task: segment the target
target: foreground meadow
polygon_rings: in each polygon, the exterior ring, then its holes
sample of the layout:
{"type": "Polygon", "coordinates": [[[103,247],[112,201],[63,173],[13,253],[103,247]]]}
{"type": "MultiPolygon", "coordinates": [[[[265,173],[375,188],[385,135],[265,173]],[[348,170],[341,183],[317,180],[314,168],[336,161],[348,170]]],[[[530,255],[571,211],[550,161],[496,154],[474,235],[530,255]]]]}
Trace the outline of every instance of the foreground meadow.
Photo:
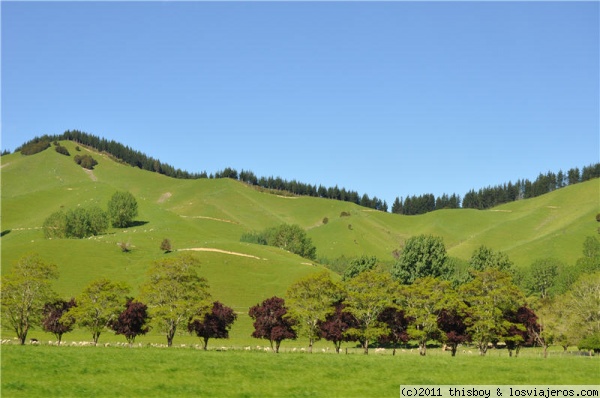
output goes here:
{"type": "Polygon", "coordinates": [[[397,356],[372,354],[367,356],[359,354],[289,353],[276,354],[253,351],[203,351],[179,348],[164,349],[154,348],[22,346],[2,346],[2,397],[196,397],[217,396],[254,397],[276,396],[398,397],[400,384],[598,384],[600,365],[599,357],[551,356],[546,359],[525,353],[519,358],[489,355],[485,357],[462,355],[453,358],[448,355],[429,355],[425,357],[400,352],[397,356]]]}

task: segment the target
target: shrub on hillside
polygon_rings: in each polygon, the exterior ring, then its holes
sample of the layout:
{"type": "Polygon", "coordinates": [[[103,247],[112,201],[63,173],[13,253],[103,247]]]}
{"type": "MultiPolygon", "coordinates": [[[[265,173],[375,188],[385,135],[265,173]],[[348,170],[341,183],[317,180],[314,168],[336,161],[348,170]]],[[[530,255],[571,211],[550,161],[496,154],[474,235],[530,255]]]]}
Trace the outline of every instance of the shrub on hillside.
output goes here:
{"type": "Polygon", "coordinates": [[[66,147],[59,145],[55,146],[55,148],[56,152],[66,156],[70,156],[70,154],[66,147]]]}
{"type": "Polygon", "coordinates": [[[59,211],[52,214],[44,221],[43,228],[45,237],[49,239],[56,238],[83,238],[98,235],[106,232],[108,225],[108,218],[105,212],[97,206],[89,208],[79,208],[65,212],[59,211]]]}
{"type": "Polygon", "coordinates": [[[49,147],[50,147],[50,142],[43,140],[44,141],[31,142],[25,145],[21,148],[21,154],[24,155],[32,155],[41,152],[49,147]]]}
{"type": "Polygon", "coordinates": [[[94,166],[98,164],[98,163],[92,156],[85,154],[87,155],[77,155],[74,157],[74,161],[79,165],[84,168],[91,170],[93,170],[94,166]]]}
{"type": "Polygon", "coordinates": [[[243,242],[267,245],[277,247],[312,260],[316,259],[316,248],[313,244],[311,239],[307,236],[305,231],[301,227],[297,225],[282,224],[282,225],[270,228],[262,232],[244,233],[240,239],[243,242]]]}
{"type": "Polygon", "coordinates": [[[138,213],[137,206],[137,202],[134,196],[128,192],[125,191],[121,192],[116,192],[111,198],[108,204],[108,213],[112,226],[116,228],[124,228],[129,226],[138,213]]]}
{"type": "Polygon", "coordinates": [[[171,243],[169,239],[166,238],[161,242],[160,249],[166,253],[170,253],[172,251],[172,247],[171,243]]]}

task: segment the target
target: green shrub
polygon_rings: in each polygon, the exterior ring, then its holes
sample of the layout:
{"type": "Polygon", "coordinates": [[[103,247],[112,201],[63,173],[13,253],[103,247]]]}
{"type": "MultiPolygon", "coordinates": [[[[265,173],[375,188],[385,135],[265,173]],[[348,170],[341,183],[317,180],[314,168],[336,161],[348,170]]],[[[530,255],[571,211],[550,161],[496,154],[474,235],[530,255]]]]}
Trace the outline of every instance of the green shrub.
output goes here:
{"type": "Polygon", "coordinates": [[[59,145],[55,146],[55,148],[56,152],[66,156],[70,156],[70,154],[66,147],[59,145]]]}
{"type": "Polygon", "coordinates": [[[79,165],[84,168],[88,169],[93,170],[94,166],[98,164],[98,162],[91,156],[87,154],[85,155],[77,155],[74,157],[74,161],[79,165]]]}
{"type": "Polygon", "coordinates": [[[32,155],[41,152],[49,147],[50,147],[50,142],[43,140],[44,141],[31,142],[23,146],[20,151],[22,155],[32,155]]]}
{"type": "Polygon", "coordinates": [[[54,238],[58,239],[65,238],[84,238],[99,235],[107,231],[108,225],[108,218],[105,212],[97,206],[87,208],[79,208],[65,212],[59,211],[52,214],[44,221],[43,228],[44,234],[46,238],[50,239],[54,238]]]}
{"type": "Polygon", "coordinates": [[[121,192],[116,192],[111,198],[108,204],[108,213],[112,226],[116,228],[125,228],[129,226],[138,213],[137,206],[137,202],[134,196],[128,192],[125,191],[121,192]]]}

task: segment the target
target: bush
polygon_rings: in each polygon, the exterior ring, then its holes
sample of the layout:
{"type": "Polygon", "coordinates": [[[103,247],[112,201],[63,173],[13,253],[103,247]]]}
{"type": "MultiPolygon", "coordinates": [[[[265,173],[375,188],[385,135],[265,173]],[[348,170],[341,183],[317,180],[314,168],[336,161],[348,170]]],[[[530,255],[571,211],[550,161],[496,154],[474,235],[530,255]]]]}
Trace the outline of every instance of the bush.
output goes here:
{"type": "Polygon", "coordinates": [[[264,237],[264,233],[256,232],[243,233],[240,239],[241,242],[250,243],[254,244],[267,245],[267,241],[265,235],[264,237]]]}
{"type": "Polygon", "coordinates": [[[112,226],[118,228],[125,228],[129,226],[133,220],[133,218],[138,215],[137,202],[134,196],[128,192],[124,191],[122,192],[116,192],[111,198],[108,204],[108,213],[112,226]]]}
{"type": "Polygon", "coordinates": [[[60,154],[67,156],[70,156],[70,154],[66,147],[58,145],[56,146],[55,147],[55,151],[60,154]]]}
{"type": "Polygon", "coordinates": [[[66,215],[63,211],[59,211],[52,214],[44,221],[43,228],[44,234],[47,239],[51,239],[55,238],[60,239],[66,237],[67,221],[66,215]]]}
{"type": "Polygon", "coordinates": [[[91,170],[93,170],[94,166],[98,164],[98,163],[92,156],[85,154],[87,155],[77,155],[74,157],[74,161],[79,165],[84,168],[91,170]]]}
{"type": "Polygon", "coordinates": [[[64,238],[82,238],[99,235],[107,231],[108,225],[108,218],[105,212],[97,206],[89,208],[78,208],[67,212],[59,211],[52,214],[44,221],[43,228],[45,237],[49,239],[55,238],[59,239],[64,238]]]}
{"type": "Polygon", "coordinates": [[[312,240],[307,236],[305,231],[300,226],[296,225],[282,224],[282,225],[268,229],[262,232],[256,232],[246,233],[241,236],[240,241],[250,243],[266,245],[278,247],[308,259],[316,260],[316,247],[312,244],[312,240]]]}
{"type": "Polygon", "coordinates": [[[329,220],[328,217],[324,217],[322,221],[322,222],[324,225],[328,224],[329,220]]]}
{"type": "Polygon", "coordinates": [[[166,253],[168,253],[172,251],[172,246],[170,240],[165,238],[161,243],[160,248],[160,249],[166,253]]]}
{"type": "Polygon", "coordinates": [[[349,212],[343,211],[340,213],[340,217],[349,217],[352,215],[349,212]]]}
{"type": "Polygon", "coordinates": [[[31,142],[25,145],[21,148],[21,154],[24,155],[32,155],[41,152],[51,146],[49,141],[42,140],[44,141],[31,142]]]}

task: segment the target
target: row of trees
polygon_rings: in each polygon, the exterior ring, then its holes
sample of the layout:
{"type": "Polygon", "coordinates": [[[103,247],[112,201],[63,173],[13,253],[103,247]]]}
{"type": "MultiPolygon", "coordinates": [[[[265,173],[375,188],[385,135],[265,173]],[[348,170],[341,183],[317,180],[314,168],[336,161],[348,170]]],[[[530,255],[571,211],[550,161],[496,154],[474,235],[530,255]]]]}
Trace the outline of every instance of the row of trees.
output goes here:
{"type": "Polygon", "coordinates": [[[130,192],[120,191],[114,193],[108,203],[106,212],[97,206],[92,206],[87,208],[79,207],[65,211],[61,210],[53,213],[44,221],[43,230],[46,238],[50,239],[55,238],[84,238],[99,235],[103,233],[108,229],[109,223],[116,228],[124,228],[129,226],[137,215],[137,202],[135,198],[130,192]]]}
{"type": "Polygon", "coordinates": [[[36,255],[27,255],[19,261],[11,273],[2,278],[2,314],[5,321],[15,332],[21,343],[25,343],[29,330],[36,326],[42,326],[44,330],[55,334],[60,345],[63,334],[71,331],[76,325],[89,331],[96,345],[102,332],[111,329],[124,336],[131,345],[138,335],[143,335],[153,328],[166,336],[168,346],[172,345],[173,339],[178,329],[183,327],[203,338],[205,350],[209,338],[227,338],[230,327],[237,317],[233,310],[217,301],[213,302],[209,294],[207,281],[198,275],[199,262],[190,255],[165,259],[155,262],[149,271],[147,280],[142,286],[139,300],[127,296],[130,290],[126,284],[103,278],[92,281],[78,296],[68,301],[59,299],[51,287],[51,281],[58,278],[57,266],[46,262],[36,255]]]}
{"type": "MultiPolygon", "coordinates": [[[[328,272],[315,273],[297,281],[288,288],[285,298],[272,297],[250,308],[249,314],[254,320],[254,337],[268,339],[275,353],[284,339],[307,338],[310,350],[317,339],[324,338],[333,342],[338,352],[342,341],[358,341],[367,354],[372,343],[397,345],[410,339],[418,343],[420,354],[425,355],[428,342],[437,341],[446,344],[455,355],[458,344],[472,342],[483,356],[490,345],[503,342],[511,352],[525,345],[576,344],[583,348],[599,350],[600,320],[598,313],[600,285],[600,272],[596,261],[592,272],[583,274],[570,286],[568,291],[552,300],[533,301],[534,306],[527,305],[525,296],[513,281],[510,262],[505,255],[483,247],[475,251],[470,261],[467,278],[450,280],[442,263],[429,260],[440,255],[415,256],[415,252],[430,251],[429,246],[440,243],[435,237],[420,236],[413,239],[420,244],[407,245],[391,273],[372,263],[374,258],[366,258],[340,282],[334,282],[328,272]]],[[[89,330],[95,343],[104,331],[110,329],[125,336],[130,343],[152,328],[165,336],[170,347],[177,331],[186,328],[204,340],[205,349],[210,338],[227,338],[230,327],[237,317],[233,310],[209,297],[207,280],[198,275],[199,262],[189,254],[156,261],[151,268],[136,300],[126,297],[130,289],[124,284],[104,279],[92,281],[76,298],[69,301],[58,300],[50,282],[58,277],[56,266],[47,264],[37,256],[27,256],[20,260],[11,273],[2,278],[2,315],[23,343],[31,327],[39,325],[56,334],[58,339],[76,325],[89,330]]]]}
{"type": "MultiPolygon", "coordinates": [[[[241,170],[240,172],[230,167],[209,175],[205,171],[200,173],[192,173],[176,168],[113,140],[109,140],[76,130],[68,130],[61,134],[36,137],[15,150],[25,154],[34,154],[50,146],[50,142],[60,140],[70,140],[106,153],[119,161],[144,170],[155,172],[176,178],[192,179],[203,178],[229,178],[241,181],[251,185],[271,190],[284,191],[297,195],[325,198],[351,202],[361,206],[387,212],[388,204],[384,200],[344,188],[319,186],[293,180],[289,181],[278,177],[258,177],[251,171],[241,170]]],[[[581,168],[572,168],[566,174],[561,170],[557,173],[552,172],[542,173],[532,182],[526,179],[470,191],[465,194],[463,200],[458,194],[445,194],[435,198],[433,194],[414,195],[404,198],[397,197],[392,206],[392,213],[408,215],[414,215],[447,208],[466,208],[485,209],[505,203],[522,199],[535,197],[569,185],[600,177],[600,163],[581,168]]]]}

